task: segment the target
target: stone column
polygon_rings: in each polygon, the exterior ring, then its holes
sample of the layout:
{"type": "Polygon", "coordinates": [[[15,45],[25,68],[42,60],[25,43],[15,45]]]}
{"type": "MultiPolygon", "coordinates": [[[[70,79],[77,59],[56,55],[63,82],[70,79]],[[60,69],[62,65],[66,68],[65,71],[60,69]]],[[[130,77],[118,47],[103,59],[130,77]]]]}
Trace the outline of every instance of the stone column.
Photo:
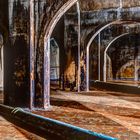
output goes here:
{"type": "Polygon", "coordinates": [[[30,0],[30,109],[33,109],[34,105],[35,88],[35,84],[34,73],[34,55],[35,39],[35,32],[34,17],[34,0],[30,0]]]}

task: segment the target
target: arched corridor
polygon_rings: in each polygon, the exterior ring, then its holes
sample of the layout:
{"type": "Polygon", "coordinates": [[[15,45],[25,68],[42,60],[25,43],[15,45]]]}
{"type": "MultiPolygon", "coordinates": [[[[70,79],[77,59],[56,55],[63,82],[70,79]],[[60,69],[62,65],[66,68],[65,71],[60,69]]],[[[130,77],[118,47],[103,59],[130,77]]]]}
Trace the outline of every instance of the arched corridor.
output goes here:
{"type": "Polygon", "coordinates": [[[23,0],[1,0],[0,3],[0,104],[0,121],[4,130],[6,125],[11,127],[5,134],[10,138],[12,132],[17,132],[11,136],[23,139],[31,139],[29,136],[31,132],[36,139],[56,139],[73,140],[112,139],[128,139],[133,140],[140,138],[139,124],[140,82],[140,2],[136,0],[111,0],[113,1],[105,0],[52,0],[31,0],[27,1],[23,0]],[[12,125],[9,121],[18,126],[14,130],[12,125]],[[24,133],[20,128],[22,128],[29,132],[24,133]]]}

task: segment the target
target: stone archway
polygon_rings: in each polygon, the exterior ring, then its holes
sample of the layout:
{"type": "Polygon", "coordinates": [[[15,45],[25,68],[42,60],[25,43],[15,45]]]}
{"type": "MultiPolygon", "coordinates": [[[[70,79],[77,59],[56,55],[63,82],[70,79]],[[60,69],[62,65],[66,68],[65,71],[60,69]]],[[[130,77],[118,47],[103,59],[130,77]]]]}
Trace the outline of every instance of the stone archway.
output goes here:
{"type": "MultiPolygon", "coordinates": [[[[135,76],[135,72],[137,69],[137,64],[135,67],[135,62],[136,60],[135,59],[137,58],[133,57],[134,60],[133,61],[131,57],[131,60],[129,57],[129,62],[127,63],[123,63],[123,66],[120,62],[119,65],[121,65],[120,69],[121,68],[117,73],[117,74],[120,80],[121,76],[124,78],[131,78],[132,78],[132,74],[134,77],[134,81],[138,75],[138,74],[137,72],[135,76]],[[123,72],[124,74],[120,74],[123,72]],[[125,71],[126,73],[124,73],[125,71]],[[127,77],[126,76],[127,74],[127,77]]],[[[116,37],[110,41],[104,52],[104,57],[103,72],[104,70],[103,77],[103,81],[106,82],[107,80],[107,54],[108,56],[107,52],[110,47],[116,42],[123,37],[126,37],[130,35],[135,35],[135,31],[134,33],[128,32],[129,33],[124,33],[116,37]]],[[[130,48],[126,47],[124,47],[128,49],[126,50],[130,50],[130,48]]],[[[125,54],[123,50],[123,52],[123,57],[125,54]]],[[[128,52],[127,53],[128,55],[128,52]]]]}
{"type": "Polygon", "coordinates": [[[106,48],[104,52],[104,71],[103,75],[105,75],[102,77],[105,79],[103,79],[105,83],[107,78],[106,77],[107,70],[106,72],[106,67],[107,59],[106,61],[107,55],[107,51],[112,44],[119,39],[124,36],[129,35],[129,33],[126,33],[122,34],[118,36],[111,41],[106,48]]]}
{"type": "MultiPolygon", "coordinates": [[[[74,5],[76,4],[77,6],[78,15],[79,15],[80,15],[80,11],[79,4],[78,0],[70,0],[66,2],[57,12],[53,17],[48,26],[44,37],[44,69],[43,67],[44,71],[44,85],[43,98],[44,100],[43,105],[44,103],[43,108],[46,109],[50,106],[50,41],[51,35],[56,25],[60,19],[66,12],[67,11],[74,5]]],[[[79,51],[77,52],[80,52],[80,27],[79,25],[78,39],[78,43],[79,45],[78,49],[79,51]]],[[[80,26],[80,17],[78,16],[78,23],[80,26]]],[[[78,72],[80,73],[80,67],[78,72]]],[[[80,53],[78,54],[79,56],[80,58],[80,53]]],[[[78,78],[78,82],[79,84],[79,80],[78,78]]]]}
{"type": "MultiPolygon", "coordinates": [[[[88,42],[86,48],[86,91],[89,91],[89,53],[90,47],[92,43],[97,36],[99,36],[99,44],[98,48],[99,46],[98,51],[99,49],[98,54],[98,58],[99,56],[98,61],[99,61],[98,64],[100,61],[100,46],[101,48],[100,44],[101,46],[100,41],[101,43],[100,37],[100,33],[105,29],[112,25],[122,24],[126,24],[124,23],[128,24],[132,22],[133,23],[140,23],[138,21],[132,20],[116,20],[114,21],[113,21],[105,25],[98,30],[96,31],[98,32],[95,32],[88,42]]],[[[100,72],[100,64],[98,69],[99,69],[100,72]]],[[[100,77],[99,75],[98,77],[100,77]]],[[[100,81],[100,78],[99,79],[100,81]]]]}

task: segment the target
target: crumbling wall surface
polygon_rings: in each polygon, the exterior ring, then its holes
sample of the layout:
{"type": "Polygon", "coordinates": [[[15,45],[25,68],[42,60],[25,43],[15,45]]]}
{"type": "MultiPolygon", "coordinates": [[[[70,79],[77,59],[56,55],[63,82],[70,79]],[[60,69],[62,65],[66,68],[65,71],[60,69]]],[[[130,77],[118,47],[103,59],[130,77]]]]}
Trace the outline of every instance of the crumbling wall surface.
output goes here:
{"type": "Polygon", "coordinates": [[[136,64],[135,65],[135,61],[139,54],[138,54],[140,43],[139,39],[140,35],[139,33],[135,34],[130,34],[121,38],[117,41],[112,44],[111,48],[108,49],[108,54],[110,55],[112,63],[112,66],[113,78],[132,79],[134,79],[135,73],[135,68],[139,67],[138,63],[136,64]]]}
{"type": "MultiPolygon", "coordinates": [[[[115,21],[118,20],[118,16],[119,14],[117,10],[118,9],[104,9],[104,10],[88,12],[89,11],[83,12],[81,14],[81,26],[82,30],[81,35],[82,45],[89,41],[89,40],[93,35],[97,30],[98,32],[98,30],[109,22],[115,21]]],[[[125,20],[138,21],[140,20],[140,7],[135,7],[131,8],[126,8],[121,10],[121,14],[119,19],[121,20],[125,20]]]]}
{"type": "Polygon", "coordinates": [[[136,0],[110,0],[112,1],[108,0],[80,0],[81,4],[81,7],[82,11],[92,11],[97,10],[108,9],[121,7],[119,6],[122,5],[122,7],[126,8],[131,7],[136,7],[140,6],[140,1],[136,0]]]}
{"type": "Polygon", "coordinates": [[[119,3],[118,0],[110,0],[112,1],[106,0],[80,0],[81,3],[81,7],[82,11],[90,11],[97,10],[106,9],[119,7],[119,3]]]}
{"type": "MultiPolygon", "coordinates": [[[[2,63],[3,59],[3,53],[2,55],[3,50],[7,44],[8,40],[8,12],[6,11],[8,11],[7,7],[8,9],[7,4],[8,4],[7,1],[0,1],[0,72],[1,76],[0,80],[3,80],[4,76],[3,78],[3,71],[5,68],[4,69],[2,63]]],[[[1,89],[1,91],[4,85],[4,81],[0,81],[2,87],[1,89]]],[[[6,75],[6,72],[5,73],[6,75]]]]}
{"type": "MultiPolygon", "coordinates": [[[[0,1],[0,33],[2,37],[2,41],[1,43],[3,44],[1,44],[5,52],[6,49],[7,44],[8,46],[8,8],[7,4],[8,6],[8,1],[0,1]]],[[[8,102],[8,96],[6,93],[5,98],[5,102],[8,102]]],[[[5,81],[4,86],[6,83],[6,81],[8,85],[9,83],[8,79],[7,82],[4,76],[4,83],[5,81]]],[[[7,75],[10,73],[7,71],[6,70],[4,74],[7,75]]],[[[6,65],[5,63],[4,68],[5,69],[6,69],[6,65]]],[[[1,50],[0,48],[0,53],[2,53],[1,50]]],[[[6,59],[6,56],[4,56],[5,58],[3,59],[6,59]]],[[[3,70],[3,67],[1,67],[2,68],[3,70]]]]}
{"type": "Polygon", "coordinates": [[[5,104],[7,104],[13,106],[18,106],[27,107],[29,104],[29,98],[30,94],[29,85],[29,36],[30,26],[29,21],[30,23],[29,12],[29,3],[28,1],[20,0],[9,0],[7,4],[8,5],[2,5],[7,9],[6,13],[8,13],[8,28],[7,26],[8,33],[7,35],[8,41],[7,45],[4,46],[4,63],[5,67],[4,72],[5,73],[4,79],[5,85],[4,83],[5,99],[5,104]]]}
{"type": "Polygon", "coordinates": [[[140,6],[140,1],[138,0],[122,0],[122,3],[123,7],[136,7],[140,6]]]}

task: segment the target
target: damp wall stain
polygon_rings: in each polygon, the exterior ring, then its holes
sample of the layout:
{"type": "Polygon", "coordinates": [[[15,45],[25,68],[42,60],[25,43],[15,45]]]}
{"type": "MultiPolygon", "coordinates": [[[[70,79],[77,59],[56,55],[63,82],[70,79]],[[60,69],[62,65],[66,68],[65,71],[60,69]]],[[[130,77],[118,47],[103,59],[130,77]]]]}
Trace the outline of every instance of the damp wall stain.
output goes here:
{"type": "Polygon", "coordinates": [[[29,28],[30,30],[29,21],[29,3],[26,1],[15,0],[11,0],[10,2],[9,0],[9,8],[8,5],[4,5],[9,9],[5,12],[9,12],[8,23],[8,29],[7,27],[8,33],[8,38],[7,43],[4,47],[4,57],[5,73],[4,82],[5,82],[4,86],[5,96],[5,104],[13,106],[18,106],[27,107],[29,103],[29,98],[30,94],[29,87],[29,28]]]}

